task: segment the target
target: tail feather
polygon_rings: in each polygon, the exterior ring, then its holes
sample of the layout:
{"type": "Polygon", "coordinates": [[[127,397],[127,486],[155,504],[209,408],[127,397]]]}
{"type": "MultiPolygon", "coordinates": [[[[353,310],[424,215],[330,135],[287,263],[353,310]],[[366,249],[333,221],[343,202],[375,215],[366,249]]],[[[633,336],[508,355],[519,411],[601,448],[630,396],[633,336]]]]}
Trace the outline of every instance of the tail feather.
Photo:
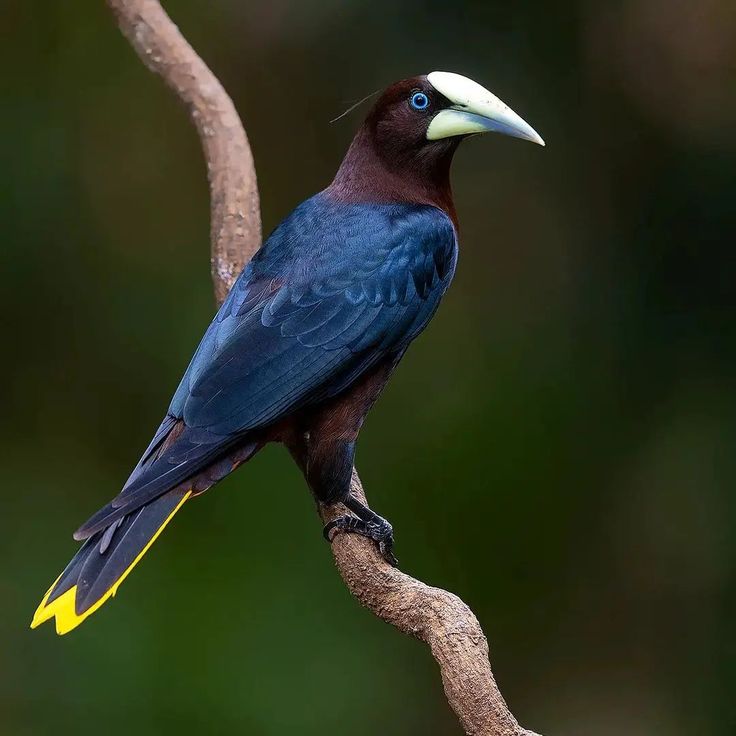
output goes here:
{"type": "Polygon", "coordinates": [[[184,491],[176,489],[161,496],[88,538],[64,571],[50,588],[39,605],[31,624],[32,629],[55,616],[57,634],[65,634],[80,624],[115,594],[119,586],[147,551],[171,519],[192,494],[191,490],[184,491]]]}

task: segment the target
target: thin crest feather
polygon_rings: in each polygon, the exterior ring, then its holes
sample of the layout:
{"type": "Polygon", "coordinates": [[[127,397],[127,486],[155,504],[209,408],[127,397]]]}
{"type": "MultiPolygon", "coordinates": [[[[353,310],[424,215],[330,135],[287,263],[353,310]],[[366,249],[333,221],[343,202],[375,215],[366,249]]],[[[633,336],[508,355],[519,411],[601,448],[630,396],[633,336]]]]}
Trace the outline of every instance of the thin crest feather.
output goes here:
{"type": "Polygon", "coordinates": [[[368,100],[378,94],[382,90],[378,89],[364,97],[350,106],[350,107],[336,117],[329,121],[330,124],[334,123],[346,116],[368,100]]]}

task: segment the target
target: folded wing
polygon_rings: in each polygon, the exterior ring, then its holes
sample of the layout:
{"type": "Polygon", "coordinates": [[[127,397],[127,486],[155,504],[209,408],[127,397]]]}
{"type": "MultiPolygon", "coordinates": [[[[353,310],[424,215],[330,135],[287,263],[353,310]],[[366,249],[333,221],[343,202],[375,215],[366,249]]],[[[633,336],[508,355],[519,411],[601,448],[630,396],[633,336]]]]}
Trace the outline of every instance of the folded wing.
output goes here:
{"type": "Polygon", "coordinates": [[[392,352],[404,349],[429,321],[453,275],[456,257],[455,235],[450,219],[434,207],[399,205],[330,205],[317,196],[303,204],[278,228],[241,275],[204,336],[176,392],[162,426],[121,493],[76,533],[82,539],[189,479],[249,434],[280,420],[296,410],[340,393],[367,369],[392,352]],[[175,425],[178,431],[175,441],[166,442],[175,425]]]}

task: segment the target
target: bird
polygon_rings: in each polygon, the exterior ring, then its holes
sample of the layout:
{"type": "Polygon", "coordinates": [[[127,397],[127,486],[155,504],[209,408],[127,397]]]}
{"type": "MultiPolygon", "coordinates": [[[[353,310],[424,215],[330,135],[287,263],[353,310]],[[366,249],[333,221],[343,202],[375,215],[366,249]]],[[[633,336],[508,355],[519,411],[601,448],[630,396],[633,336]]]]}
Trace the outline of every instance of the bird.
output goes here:
{"type": "Polygon", "coordinates": [[[393,83],[380,94],[356,133],[330,185],[295,208],[274,230],[242,271],[201,340],[154,436],[119,493],[76,530],[74,539],[84,543],[41,600],[30,627],[54,618],[58,635],[75,629],[110,598],[185,502],[204,492],[271,442],[285,445],[301,468],[307,484],[319,505],[343,504],[348,513],[329,522],[322,531],[330,543],[340,533],[360,534],[374,541],[386,561],[395,565],[393,525],[350,494],[350,482],[358,436],[364,420],[411,343],[429,324],[453,278],[457,265],[459,225],[450,183],[450,164],[462,140],[490,131],[545,145],[538,133],[489,90],[463,75],[438,71],[393,83]]]}

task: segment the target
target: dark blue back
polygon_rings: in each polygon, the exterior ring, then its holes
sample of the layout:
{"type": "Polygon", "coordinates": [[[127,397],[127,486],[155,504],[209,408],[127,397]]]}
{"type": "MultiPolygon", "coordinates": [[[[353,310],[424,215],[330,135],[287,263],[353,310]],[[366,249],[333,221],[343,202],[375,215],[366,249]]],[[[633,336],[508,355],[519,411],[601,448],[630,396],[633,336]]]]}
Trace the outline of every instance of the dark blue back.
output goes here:
{"type": "Polygon", "coordinates": [[[238,279],[204,337],[172,401],[170,412],[194,427],[204,427],[217,434],[237,433],[273,422],[296,407],[344,389],[334,381],[340,375],[342,385],[391,352],[403,350],[426,325],[454,275],[457,253],[455,231],[447,215],[435,207],[403,204],[348,204],[332,202],[323,193],[300,204],[276,229],[238,279]]]}
{"type": "Polygon", "coordinates": [[[166,418],[125,486],[108,509],[102,509],[100,524],[144,503],[195,475],[240,441],[243,435],[277,422],[298,410],[339,394],[373,366],[388,357],[400,354],[429,322],[454,274],[457,256],[456,234],[448,216],[436,207],[405,204],[337,203],[321,193],[301,204],[275,230],[242,273],[205,334],[173,398],[166,418]],[[178,435],[157,458],[154,454],[176,425],[178,435]]]}

